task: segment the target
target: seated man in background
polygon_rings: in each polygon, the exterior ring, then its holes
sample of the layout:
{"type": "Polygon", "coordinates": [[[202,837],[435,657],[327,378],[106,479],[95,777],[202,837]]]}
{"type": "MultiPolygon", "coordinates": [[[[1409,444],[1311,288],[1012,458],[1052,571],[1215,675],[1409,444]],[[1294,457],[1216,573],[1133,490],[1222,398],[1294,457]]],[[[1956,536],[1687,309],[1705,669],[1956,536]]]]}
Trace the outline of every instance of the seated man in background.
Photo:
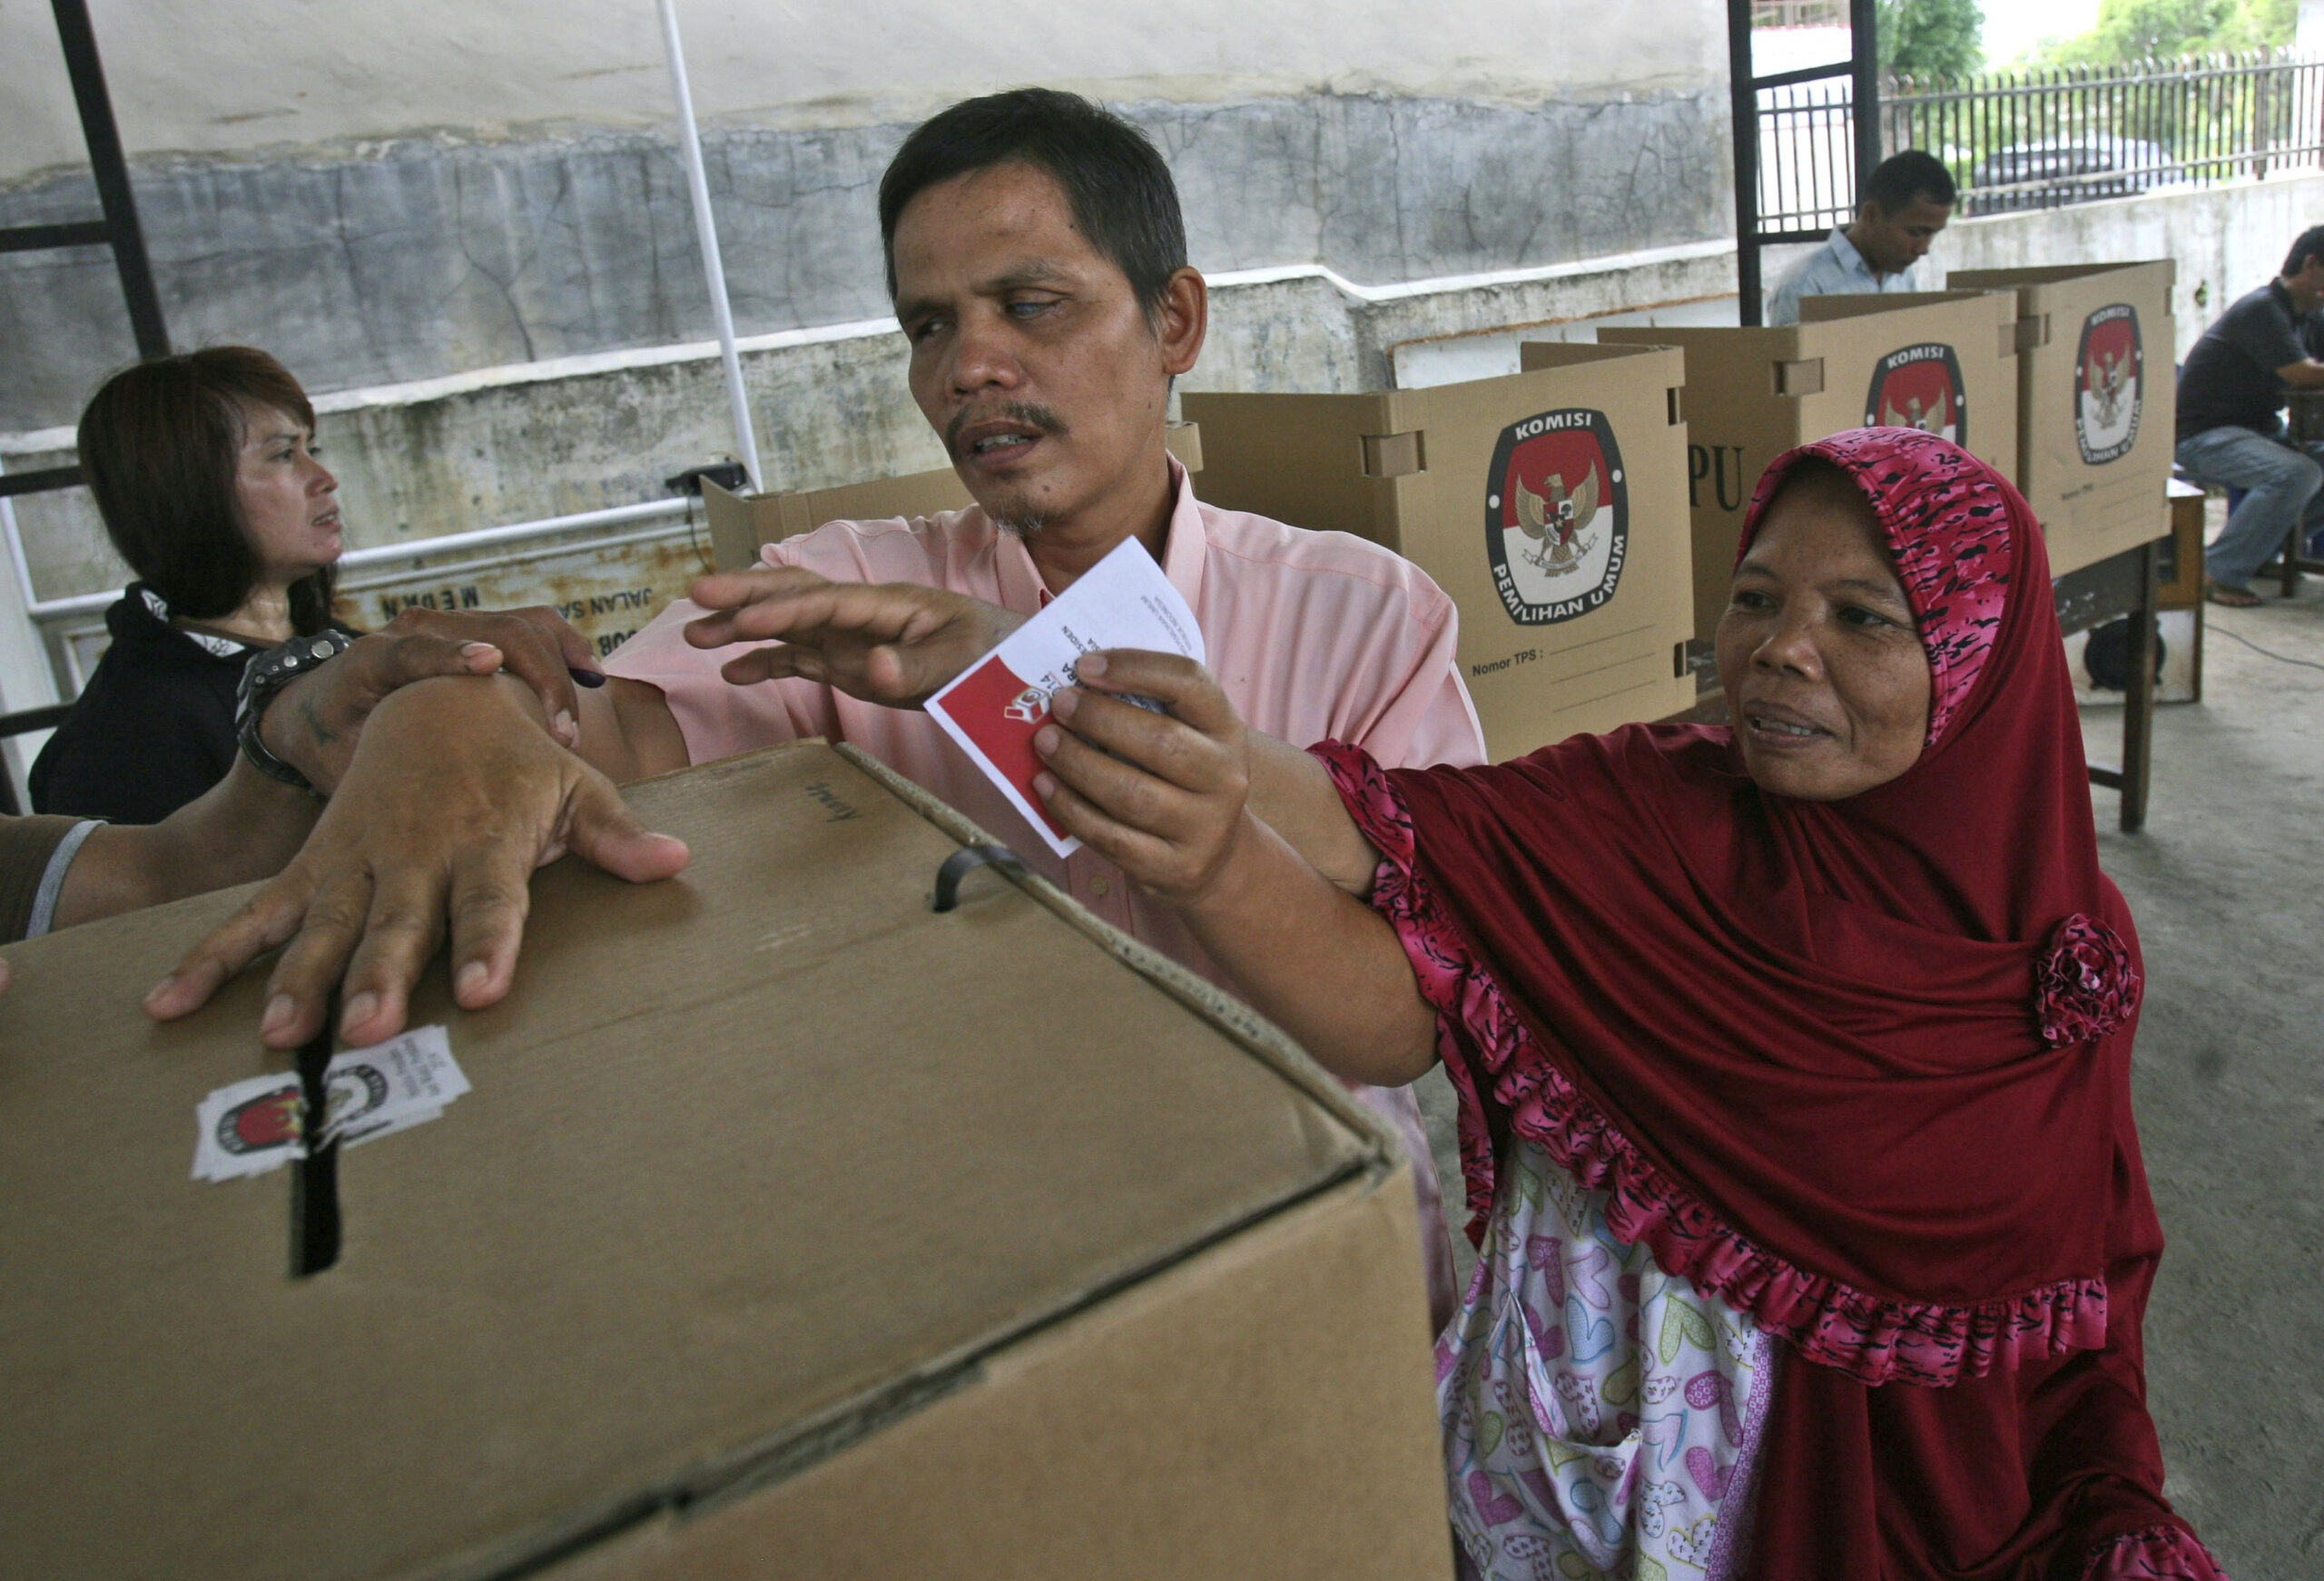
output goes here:
{"type": "MultiPolygon", "coordinates": [[[[1206,330],[1206,288],[1187,261],[1183,221],[1168,169],[1142,133],[1084,99],[1027,89],[958,104],[913,132],[885,174],[879,200],[891,290],[910,351],[910,388],[977,504],[914,521],[837,522],[767,548],[759,569],[704,578],[608,661],[609,687],[582,698],[580,753],[622,781],[811,735],[853,742],[963,810],[1101,917],[1197,970],[1214,970],[1177,918],[1139,899],[1115,867],[1088,849],[1059,860],[918,704],[1128,538],[1146,546],[1195,613],[1220,682],[1265,743],[1251,803],[1265,817],[1269,761],[1304,771],[1306,743],[1347,741],[1399,767],[1481,762],[1483,738],[1457,670],[1455,608],[1426,574],[1381,546],[1204,506],[1163,443],[1170,383],[1194,366],[1206,330]],[[773,637],[783,645],[714,653],[773,637]]],[[[1432,1306],[1441,1321],[1452,1304],[1450,1257],[1431,1155],[1410,1092],[1357,1091],[1404,1135],[1422,1201],[1432,1306]]],[[[296,1046],[320,1025],[332,964],[320,958],[277,981],[297,1008],[267,1033],[274,1047],[296,1046]]],[[[377,1041],[401,1026],[401,993],[425,959],[377,979],[382,997],[351,1001],[341,1030],[353,1041],[377,1041]]],[[[367,831],[350,827],[342,858],[318,857],[317,873],[357,868],[367,831]]],[[[208,959],[222,972],[256,953],[248,940],[208,959]]]]}
{"type": "Polygon", "coordinates": [[[1878,164],[1861,193],[1855,221],[1833,231],[1824,244],[1788,268],[1769,299],[1764,321],[1771,327],[1798,323],[1800,298],[1821,295],[1904,292],[1923,290],[1915,267],[1948,223],[1957,195],[1954,181],[1941,162],[1924,151],[1906,149],[1878,164]]]}
{"type": "Polygon", "coordinates": [[[2185,359],[2177,385],[2176,462],[2196,482],[2248,490],[2205,557],[2209,598],[2227,607],[2256,607],[2261,601],[2249,584],[2260,567],[2285,547],[2295,525],[2303,526],[2303,540],[2324,527],[2324,470],[2311,451],[2287,439],[2280,415],[2291,390],[2324,388],[2324,226],[2305,231],[2293,243],[2280,276],[2238,300],[2207,328],[2185,359]]]}

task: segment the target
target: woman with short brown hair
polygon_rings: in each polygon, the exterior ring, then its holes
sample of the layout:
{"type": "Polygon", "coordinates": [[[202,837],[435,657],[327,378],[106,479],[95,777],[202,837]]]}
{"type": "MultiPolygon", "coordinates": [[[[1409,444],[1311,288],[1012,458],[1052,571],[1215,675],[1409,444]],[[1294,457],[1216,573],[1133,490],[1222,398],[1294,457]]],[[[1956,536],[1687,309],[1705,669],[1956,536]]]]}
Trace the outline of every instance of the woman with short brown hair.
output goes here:
{"type": "Polygon", "coordinates": [[[229,345],[141,363],[113,377],[94,396],[78,426],[80,459],[113,543],[138,576],[106,614],[112,643],[68,719],[39,756],[29,780],[34,809],[135,822],[156,822],[223,778],[234,758],[234,692],[251,653],[330,625],[334,565],[342,549],[336,480],[316,455],[313,408],[295,378],[270,354],[229,345]]]}

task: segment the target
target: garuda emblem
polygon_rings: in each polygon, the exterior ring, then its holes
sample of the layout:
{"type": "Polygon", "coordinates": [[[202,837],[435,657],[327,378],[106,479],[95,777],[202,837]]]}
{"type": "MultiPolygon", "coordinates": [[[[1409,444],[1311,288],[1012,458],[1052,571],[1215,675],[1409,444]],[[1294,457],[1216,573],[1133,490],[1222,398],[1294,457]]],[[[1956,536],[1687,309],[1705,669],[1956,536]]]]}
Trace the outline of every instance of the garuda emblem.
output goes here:
{"type": "Polygon", "coordinates": [[[1537,494],[1527,488],[1521,479],[1512,479],[1517,522],[1532,545],[1523,558],[1551,574],[1563,574],[1578,566],[1595,544],[1581,529],[1597,516],[1600,489],[1597,469],[1590,467],[1577,488],[1569,494],[1564,477],[1552,474],[1545,479],[1546,494],[1537,494]]]}

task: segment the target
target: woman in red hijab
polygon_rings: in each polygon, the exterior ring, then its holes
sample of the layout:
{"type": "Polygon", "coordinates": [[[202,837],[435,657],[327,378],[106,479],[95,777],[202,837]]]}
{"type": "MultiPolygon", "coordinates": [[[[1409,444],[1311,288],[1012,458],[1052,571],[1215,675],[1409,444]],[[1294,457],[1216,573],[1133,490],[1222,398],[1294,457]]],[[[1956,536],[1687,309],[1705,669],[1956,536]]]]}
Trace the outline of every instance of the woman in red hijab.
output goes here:
{"type": "Polygon", "coordinates": [[[1463,1565],[1477,1577],[1761,1576],[1797,1581],[2022,1581],[2222,1574],[2170,1506],[2143,1386],[2140,1321],[2162,1245],[2131,1116],[2128,1071],[2142,978],[2132,918],[2098,863],[2085,768],[2038,528],[2014,489],[1962,449],[1915,429],[1837,435],[1777,459],[1754,498],[1717,648],[1733,727],[1633,726],[1489,769],[1384,771],[1356,750],[1327,743],[1302,761],[1246,733],[1198,669],[1155,655],[1106,654],[1040,739],[1059,820],[1183,911],[1213,956],[1328,1067],[1366,1083],[1406,1084],[1441,1057],[1456,1088],[1480,1269],[1438,1355],[1453,1524],[1463,1565]],[[1131,709],[1110,692],[1160,696],[1175,719],[1131,709]]]}

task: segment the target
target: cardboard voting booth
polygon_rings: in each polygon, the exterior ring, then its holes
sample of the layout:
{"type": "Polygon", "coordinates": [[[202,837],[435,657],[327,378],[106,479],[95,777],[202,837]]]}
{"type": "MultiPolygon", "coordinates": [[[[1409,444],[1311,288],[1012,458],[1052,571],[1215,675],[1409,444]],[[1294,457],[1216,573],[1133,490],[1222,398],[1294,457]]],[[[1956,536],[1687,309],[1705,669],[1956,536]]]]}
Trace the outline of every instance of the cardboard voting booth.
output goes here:
{"type": "Polygon", "coordinates": [[[2167,260],[1952,272],[1949,287],[2014,291],[2018,306],[2020,425],[2016,483],[2043,526],[2053,573],[2062,574],[2164,535],[2169,530],[2166,495],[2175,445],[2175,324],[2171,307],[2176,264],[2167,260]]]}
{"type": "Polygon", "coordinates": [[[1709,642],[1726,602],[1742,520],[1759,477],[1777,455],[1846,428],[1886,425],[1917,427],[1945,435],[2007,475],[2014,474],[2017,453],[2016,304],[2010,293],[1946,292],[1804,298],[1801,324],[1780,327],[1618,327],[1600,330],[1601,343],[1675,345],[1686,352],[1689,496],[1693,520],[1693,636],[1709,642]]]}
{"type": "MultiPolygon", "coordinates": [[[[974,501],[954,469],[945,468],[812,491],[739,495],[704,478],[703,491],[716,568],[724,573],[746,569],[758,561],[762,545],[792,537],[834,520],[879,520],[921,517],[965,508],[974,501]]],[[[1200,434],[1195,424],[1180,423],[1166,427],[1165,446],[1190,473],[1199,474],[1205,466],[1200,434]]]]}
{"type": "Polygon", "coordinates": [[[12,1574],[59,1578],[915,1576],[1105,1577],[1447,1577],[1450,1548],[1412,1187],[1394,1144],[1331,1080],[1243,1007],[1099,924],[1048,885],[991,865],[969,871],[951,910],[931,908],[941,869],[981,835],[868,760],[806,741],[633,786],[640,816],[691,842],[693,865],[670,883],[629,887],[569,859],[537,874],[526,957],[508,1000],[473,1015],[451,1006],[440,960],[414,997],[414,1025],[440,1024],[470,1088],[428,1122],[336,1153],[337,1260],[303,1278],[288,1273],[296,1203],[311,1235],[319,1163],[219,1183],[188,1178],[203,1095],[286,1064],[256,1043],[262,971],[185,1023],[150,1025],[140,992],[244,896],[231,890],[8,948],[19,981],[0,1002],[0,1547],[12,1574]]]}
{"type": "Polygon", "coordinates": [[[1539,349],[1531,372],[1423,388],[1344,395],[1186,393],[1181,405],[1205,433],[1204,499],[1307,528],[1345,531],[1393,548],[1427,571],[1460,608],[1459,662],[1494,760],[1507,760],[1571,736],[1669,716],[1692,705],[1696,690],[1681,653],[1691,618],[1684,487],[1687,430],[1679,408],[1683,359],[1669,350],[1561,344],[1539,349]]]}

